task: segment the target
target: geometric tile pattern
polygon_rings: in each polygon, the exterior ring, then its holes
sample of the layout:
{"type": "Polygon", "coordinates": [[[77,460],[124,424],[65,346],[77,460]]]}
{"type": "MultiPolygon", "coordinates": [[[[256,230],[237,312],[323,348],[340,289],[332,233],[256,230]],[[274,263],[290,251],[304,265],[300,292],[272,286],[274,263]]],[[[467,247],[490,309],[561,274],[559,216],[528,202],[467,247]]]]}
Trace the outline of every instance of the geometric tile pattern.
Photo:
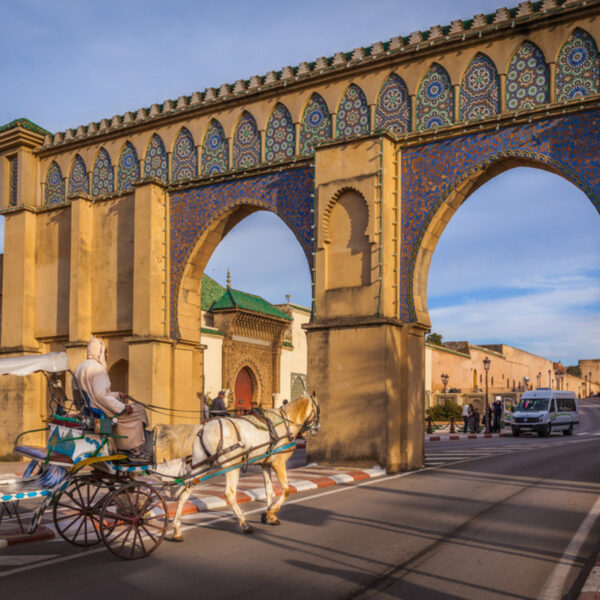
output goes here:
{"type": "Polygon", "coordinates": [[[410,100],[407,88],[402,78],[394,73],[392,73],[383,85],[379,93],[375,113],[375,128],[378,130],[387,130],[397,134],[402,134],[410,131],[410,100]]]}
{"type": "Polygon", "coordinates": [[[9,181],[9,206],[16,206],[18,198],[18,156],[14,156],[9,159],[10,164],[9,181]]]}
{"type": "Polygon", "coordinates": [[[180,181],[197,177],[198,173],[198,160],[197,151],[192,134],[187,128],[183,127],[179,133],[174,144],[172,155],[172,168],[171,181],[180,181]]]}
{"type": "Polygon", "coordinates": [[[168,158],[162,138],[158,134],[154,134],[151,139],[146,151],[144,163],[144,178],[155,178],[164,182],[168,182],[168,158]]]}
{"type": "Polygon", "coordinates": [[[89,179],[85,163],[79,154],[77,154],[73,162],[69,178],[69,195],[74,194],[78,192],[88,194],[89,192],[89,179]]]}
{"type": "Polygon", "coordinates": [[[114,189],[114,173],[109,154],[104,148],[101,148],[97,156],[92,173],[92,196],[99,196],[113,193],[114,189]]]}
{"type": "Polygon", "coordinates": [[[135,147],[128,141],[123,148],[119,157],[118,166],[118,190],[126,190],[133,187],[134,183],[140,179],[140,165],[135,147]]]}
{"type": "Polygon", "coordinates": [[[351,84],[342,98],[338,106],[336,125],[336,138],[362,135],[369,132],[370,124],[370,111],[364,93],[360,87],[354,84],[351,84]]]}
{"type": "Polygon", "coordinates": [[[506,109],[510,111],[525,110],[534,108],[538,105],[547,103],[549,99],[549,71],[542,52],[537,46],[530,42],[524,42],[511,59],[507,72],[506,81],[506,109]]]}
{"type": "Polygon", "coordinates": [[[242,169],[257,166],[261,161],[261,142],[255,119],[249,112],[244,111],[236,128],[233,141],[233,169],[242,169]]]}
{"type": "Polygon", "coordinates": [[[556,100],[562,101],[599,93],[599,83],[600,59],[595,41],[590,35],[581,29],[577,28],[566,41],[559,52],[556,64],[555,78],[556,100]]]}
{"type": "Polygon", "coordinates": [[[317,144],[331,138],[331,117],[327,105],[322,97],[318,93],[313,93],[303,113],[300,134],[300,147],[299,151],[300,155],[310,155],[317,144]]]}
{"type": "Polygon", "coordinates": [[[265,134],[265,158],[266,162],[278,162],[293,157],[295,153],[295,127],[289,112],[287,108],[282,104],[278,103],[272,113],[268,121],[265,134]]]}
{"type": "Polygon", "coordinates": [[[422,130],[449,125],[454,122],[454,105],[453,90],[448,73],[441,65],[434,63],[423,78],[419,87],[416,98],[416,130],[422,130]]]}
{"type": "Polygon", "coordinates": [[[65,182],[60,168],[57,163],[53,161],[47,172],[44,196],[45,204],[50,205],[65,202],[65,182]]]}
{"type": "Polygon", "coordinates": [[[302,247],[308,262],[312,267],[312,197],[314,181],[312,167],[302,167],[282,170],[278,172],[248,177],[236,180],[210,184],[171,193],[169,202],[170,240],[170,291],[171,335],[178,338],[177,300],[182,274],[199,237],[218,219],[237,205],[251,205],[276,213],[293,232],[302,247]]]}
{"type": "Polygon", "coordinates": [[[228,142],[225,136],[223,128],[217,119],[212,119],[203,140],[201,163],[201,172],[203,176],[220,173],[227,171],[229,167],[229,149],[228,142]]]}
{"type": "Polygon", "coordinates": [[[460,121],[469,121],[487,118],[498,113],[500,109],[499,96],[499,79],[495,65],[488,57],[482,54],[477,54],[464,73],[460,90],[460,121]]]}
{"type": "Polygon", "coordinates": [[[402,154],[402,234],[400,306],[402,320],[408,323],[416,318],[412,294],[415,262],[421,241],[432,218],[451,192],[466,179],[483,167],[516,157],[522,160],[542,165],[562,175],[583,191],[600,213],[600,135],[600,110],[584,112],[506,127],[498,130],[473,134],[405,149],[402,154]]]}

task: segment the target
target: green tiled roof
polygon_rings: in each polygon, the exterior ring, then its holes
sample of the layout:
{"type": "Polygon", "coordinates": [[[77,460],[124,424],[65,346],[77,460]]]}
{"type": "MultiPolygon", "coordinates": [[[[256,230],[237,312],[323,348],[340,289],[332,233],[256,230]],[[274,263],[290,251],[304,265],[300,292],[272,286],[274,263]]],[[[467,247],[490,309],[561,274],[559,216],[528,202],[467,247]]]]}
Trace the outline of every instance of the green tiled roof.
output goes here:
{"type": "Polygon", "coordinates": [[[222,297],[226,289],[214,280],[205,274],[202,275],[201,290],[201,309],[205,311],[209,311],[214,303],[222,297]]]}
{"type": "Polygon", "coordinates": [[[226,288],[225,292],[211,307],[211,311],[234,309],[239,309],[288,320],[292,320],[291,316],[276,308],[261,297],[249,294],[230,288],[226,288]]]}
{"type": "Polygon", "coordinates": [[[20,118],[12,121],[0,127],[0,133],[14,128],[21,127],[42,135],[50,134],[50,132],[46,130],[29,120],[25,118],[20,118]]]}

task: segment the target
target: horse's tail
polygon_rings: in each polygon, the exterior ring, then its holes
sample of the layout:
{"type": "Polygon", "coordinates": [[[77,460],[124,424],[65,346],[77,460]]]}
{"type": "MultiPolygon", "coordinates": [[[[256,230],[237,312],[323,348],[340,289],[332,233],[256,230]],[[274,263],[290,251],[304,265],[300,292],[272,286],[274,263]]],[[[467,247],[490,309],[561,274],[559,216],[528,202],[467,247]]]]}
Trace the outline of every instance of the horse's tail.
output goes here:
{"type": "Polygon", "coordinates": [[[157,440],[156,444],[157,458],[157,462],[167,461],[177,458],[182,458],[192,454],[193,443],[199,430],[202,428],[202,424],[198,424],[188,425],[189,424],[177,425],[160,424],[156,426],[157,432],[157,440]]]}

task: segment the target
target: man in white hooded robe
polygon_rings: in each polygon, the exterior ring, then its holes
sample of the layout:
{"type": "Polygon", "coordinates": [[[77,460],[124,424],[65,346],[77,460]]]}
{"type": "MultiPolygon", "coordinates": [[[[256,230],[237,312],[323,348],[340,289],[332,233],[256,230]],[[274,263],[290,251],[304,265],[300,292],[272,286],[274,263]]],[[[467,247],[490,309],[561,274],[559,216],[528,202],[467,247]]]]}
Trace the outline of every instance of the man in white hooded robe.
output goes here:
{"type": "Polygon", "coordinates": [[[115,441],[118,449],[128,451],[130,461],[141,463],[150,461],[152,457],[143,451],[143,446],[145,439],[144,426],[148,424],[148,420],[144,406],[137,404],[126,404],[127,395],[121,392],[111,392],[111,384],[106,365],[106,345],[99,339],[93,336],[87,344],[87,359],[79,365],[74,374],[78,385],[89,395],[91,407],[102,410],[109,417],[117,417],[117,426],[116,431],[117,437],[115,441]]]}

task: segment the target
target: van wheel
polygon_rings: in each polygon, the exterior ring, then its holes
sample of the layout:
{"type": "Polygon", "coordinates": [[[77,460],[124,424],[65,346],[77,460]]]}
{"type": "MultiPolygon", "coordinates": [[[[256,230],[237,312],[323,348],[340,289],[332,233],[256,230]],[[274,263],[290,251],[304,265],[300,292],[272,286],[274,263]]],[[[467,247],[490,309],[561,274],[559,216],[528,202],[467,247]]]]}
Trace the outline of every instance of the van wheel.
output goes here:
{"type": "Polygon", "coordinates": [[[573,433],[573,424],[571,423],[568,429],[564,430],[563,431],[563,435],[572,435],[573,433]]]}
{"type": "Polygon", "coordinates": [[[514,427],[513,425],[512,430],[512,432],[514,437],[519,437],[520,433],[520,428],[518,427],[514,427]]]}
{"type": "Polygon", "coordinates": [[[551,424],[549,422],[542,430],[538,431],[539,436],[542,437],[547,437],[551,436],[552,432],[551,424]]]}

